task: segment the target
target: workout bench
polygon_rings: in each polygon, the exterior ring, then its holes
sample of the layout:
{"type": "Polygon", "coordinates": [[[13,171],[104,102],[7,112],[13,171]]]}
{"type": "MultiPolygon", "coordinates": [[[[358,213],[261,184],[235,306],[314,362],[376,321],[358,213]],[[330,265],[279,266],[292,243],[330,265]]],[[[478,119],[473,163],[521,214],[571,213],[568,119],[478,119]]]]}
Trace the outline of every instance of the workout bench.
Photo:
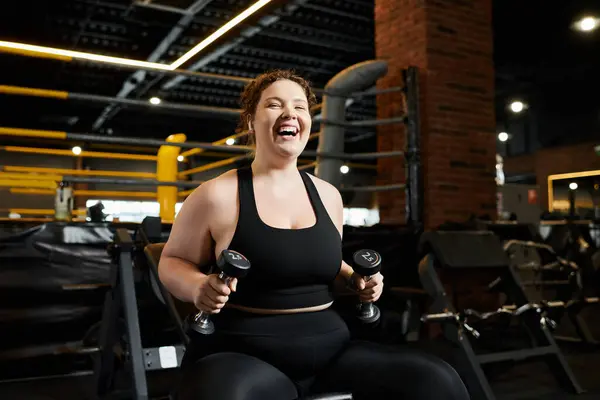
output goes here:
{"type": "MultiPolygon", "coordinates": [[[[114,243],[110,250],[115,266],[112,270],[111,287],[106,297],[103,313],[99,343],[100,351],[95,366],[96,390],[100,397],[107,395],[112,390],[115,373],[115,354],[113,349],[122,335],[126,335],[125,366],[130,371],[133,383],[132,388],[134,400],[149,400],[146,372],[149,371],[179,368],[186,348],[189,342],[183,321],[185,316],[197,311],[193,305],[184,303],[172,296],[160,282],[158,274],[158,265],[165,242],[161,242],[163,227],[159,218],[146,217],[136,232],[135,243],[126,229],[118,229],[115,235],[114,243]],[[136,283],[143,281],[146,277],[155,297],[165,306],[170,317],[174,323],[181,343],[155,348],[143,348],[139,322],[136,283]],[[119,316],[124,316],[125,322],[124,327],[117,324],[119,316]]],[[[347,393],[329,393],[305,397],[300,400],[352,400],[352,395],[347,393]]]]}

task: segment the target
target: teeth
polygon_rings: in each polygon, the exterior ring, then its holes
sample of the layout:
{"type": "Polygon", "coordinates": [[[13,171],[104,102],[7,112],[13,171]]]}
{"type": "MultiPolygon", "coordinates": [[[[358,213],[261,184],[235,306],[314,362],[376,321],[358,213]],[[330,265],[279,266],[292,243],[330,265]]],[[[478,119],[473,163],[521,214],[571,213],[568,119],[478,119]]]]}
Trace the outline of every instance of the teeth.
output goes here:
{"type": "Polygon", "coordinates": [[[296,135],[297,131],[297,129],[293,127],[281,127],[279,131],[280,134],[287,134],[296,135]]]}

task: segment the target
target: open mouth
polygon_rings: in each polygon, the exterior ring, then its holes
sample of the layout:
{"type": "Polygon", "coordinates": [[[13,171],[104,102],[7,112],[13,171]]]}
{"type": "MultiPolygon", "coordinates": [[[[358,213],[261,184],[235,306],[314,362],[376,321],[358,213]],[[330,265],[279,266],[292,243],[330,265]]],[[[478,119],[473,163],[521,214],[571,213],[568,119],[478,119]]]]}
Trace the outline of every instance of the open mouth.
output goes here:
{"type": "Polygon", "coordinates": [[[299,132],[298,128],[291,126],[284,126],[280,127],[277,133],[279,136],[288,137],[293,137],[297,136],[299,132]]]}

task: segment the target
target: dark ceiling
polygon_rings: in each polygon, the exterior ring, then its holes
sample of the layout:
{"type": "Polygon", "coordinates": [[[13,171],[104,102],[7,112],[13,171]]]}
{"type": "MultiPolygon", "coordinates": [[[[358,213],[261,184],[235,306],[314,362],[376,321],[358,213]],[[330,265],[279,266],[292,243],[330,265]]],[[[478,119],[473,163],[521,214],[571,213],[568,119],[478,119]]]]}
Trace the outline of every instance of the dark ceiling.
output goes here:
{"type": "MultiPolygon", "coordinates": [[[[531,136],[527,143],[551,145],[565,139],[599,137],[600,108],[598,99],[600,55],[600,31],[585,36],[570,29],[570,22],[587,11],[600,15],[599,1],[496,0],[494,4],[494,25],[498,126],[513,128],[515,135],[531,136]],[[523,99],[531,106],[527,113],[516,118],[505,112],[506,102],[515,97],[523,99]]],[[[33,0],[16,2],[9,8],[5,6],[0,16],[0,39],[142,60],[170,63],[251,4],[255,0],[33,0]]],[[[320,88],[338,72],[351,65],[375,57],[373,12],[375,0],[276,0],[185,64],[185,69],[193,65],[197,71],[245,77],[251,77],[270,68],[294,68],[320,88]]],[[[4,76],[0,84],[52,89],[144,100],[157,96],[169,102],[237,108],[242,83],[192,78],[180,79],[154,72],[138,72],[93,64],[73,63],[0,54],[0,63],[4,76]]],[[[135,108],[112,104],[90,103],[0,95],[0,125],[17,127],[87,132],[110,135],[163,138],[172,133],[186,132],[189,140],[211,142],[232,134],[236,120],[217,116],[164,114],[150,107],[135,108]]],[[[348,132],[348,151],[375,151],[376,143],[373,132],[348,132]]],[[[376,113],[374,99],[362,99],[348,108],[349,119],[373,119],[376,113]]]]}

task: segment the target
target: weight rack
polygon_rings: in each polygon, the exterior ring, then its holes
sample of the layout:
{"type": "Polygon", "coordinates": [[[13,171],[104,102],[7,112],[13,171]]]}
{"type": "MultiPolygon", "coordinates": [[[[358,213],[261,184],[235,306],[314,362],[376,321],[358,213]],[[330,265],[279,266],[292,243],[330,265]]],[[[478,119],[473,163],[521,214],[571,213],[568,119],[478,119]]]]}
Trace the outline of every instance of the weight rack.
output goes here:
{"type": "MultiPolygon", "coordinates": [[[[419,268],[419,276],[424,289],[432,298],[430,313],[439,315],[439,320],[442,324],[444,337],[458,349],[461,368],[471,395],[475,399],[495,400],[495,396],[483,370],[484,365],[509,361],[520,362],[525,360],[540,359],[545,361],[561,386],[566,390],[579,394],[584,392],[574,375],[540,314],[534,310],[521,314],[520,319],[529,334],[532,344],[532,348],[477,354],[472,343],[471,335],[465,333],[465,329],[469,331],[469,326],[463,326],[460,320],[461,310],[456,310],[444,288],[438,270],[472,270],[491,269],[498,272],[502,280],[502,289],[517,308],[530,304],[519,279],[510,266],[510,262],[498,237],[488,231],[463,231],[459,232],[441,231],[424,233],[421,238],[419,254],[423,255],[419,268]]],[[[435,321],[435,317],[428,320],[435,321]]]]}

